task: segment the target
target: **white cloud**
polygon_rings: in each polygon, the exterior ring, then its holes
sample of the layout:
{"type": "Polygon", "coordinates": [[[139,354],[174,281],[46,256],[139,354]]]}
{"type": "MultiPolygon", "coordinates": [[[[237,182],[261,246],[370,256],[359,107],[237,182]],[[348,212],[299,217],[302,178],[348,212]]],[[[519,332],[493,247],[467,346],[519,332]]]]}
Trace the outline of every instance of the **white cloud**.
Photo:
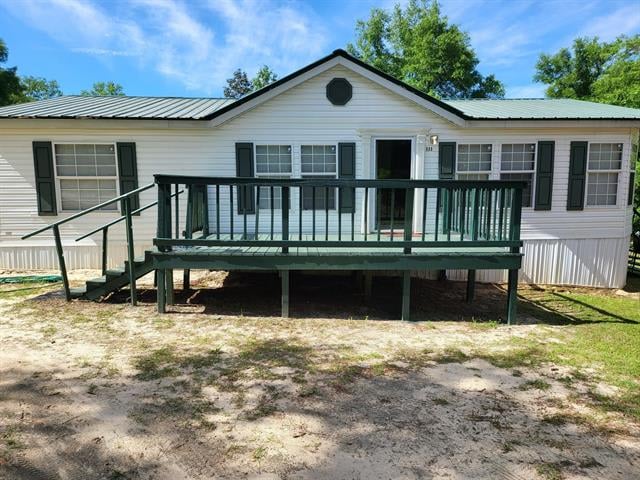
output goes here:
{"type": "Polygon", "coordinates": [[[532,84],[516,86],[511,86],[507,87],[505,98],[541,98],[545,97],[545,90],[546,86],[543,84],[532,83],[532,84]]]}
{"type": "Polygon", "coordinates": [[[133,0],[128,4],[113,2],[103,7],[96,3],[77,0],[24,0],[20,2],[0,0],[0,4],[13,15],[45,33],[72,51],[104,59],[116,57],[134,57],[141,69],[153,69],[168,78],[178,81],[188,89],[209,94],[219,91],[235,68],[245,68],[251,76],[263,64],[268,64],[277,71],[287,73],[315,59],[324,52],[327,44],[326,32],[312,12],[299,6],[277,5],[271,1],[243,0],[236,2],[229,0],[212,0],[207,4],[183,2],[179,0],[133,0]]]}
{"type": "Polygon", "coordinates": [[[598,36],[601,40],[610,41],[623,34],[639,33],[640,29],[640,4],[633,2],[633,4],[622,7],[608,14],[594,16],[582,32],[580,36],[598,36]]]}

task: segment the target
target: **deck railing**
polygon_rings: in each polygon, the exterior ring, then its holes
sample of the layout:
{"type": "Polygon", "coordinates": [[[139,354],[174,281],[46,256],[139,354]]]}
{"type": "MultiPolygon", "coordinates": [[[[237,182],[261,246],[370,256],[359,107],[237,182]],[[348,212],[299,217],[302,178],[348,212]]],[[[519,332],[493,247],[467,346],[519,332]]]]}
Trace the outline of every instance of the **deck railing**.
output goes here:
{"type": "Polygon", "coordinates": [[[520,234],[523,182],[513,181],[395,180],[293,179],[202,177],[155,175],[155,182],[158,187],[158,213],[157,236],[154,242],[162,252],[177,247],[234,246],[279,247],[284,254],[292,247],[375,247],[402,248],[408,255],[414,248],[479,247],[505,247],[517,251],[521,245],[520,234]],[[172,234],[172,219],[177,217],[171,205],[171,192],[184,184],[189,190],[187,222],[200,227],[202,235],[181,237],[172,234]]]}

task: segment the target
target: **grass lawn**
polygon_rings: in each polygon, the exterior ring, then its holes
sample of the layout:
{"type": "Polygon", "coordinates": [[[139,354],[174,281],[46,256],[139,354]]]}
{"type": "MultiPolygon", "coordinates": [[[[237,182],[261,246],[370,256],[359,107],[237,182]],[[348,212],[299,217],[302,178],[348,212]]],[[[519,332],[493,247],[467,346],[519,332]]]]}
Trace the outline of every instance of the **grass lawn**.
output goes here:
{"type": "Polygon", "coordinates": [[[165,315],[156,314],[152,288],[140,291],[141,306],[129,307],[125,290],[101,303],[62,301],[56,285],[0,285],[0,478],[23,479],[55,477],[59,471],[72,478],[153,479],[204,478],[439,478],[510,479],[633,478],[640,469],[640,280],[632,279],[624,292],[562,287],[521,287],[518,325],[504,326],[505,291],[500,286],[478,285],[476,304],[464,304],[463,283],[413,280],[412,322],[389,320],[398,317],[400,285],[396,278],[376,278],[372,300],[366,301],[349,277],[294,278],[290,319],[280,319],[278,278],[267,275],[210,273],[195,276],[195,290],[177,293],[177,304],[165,315]]]}

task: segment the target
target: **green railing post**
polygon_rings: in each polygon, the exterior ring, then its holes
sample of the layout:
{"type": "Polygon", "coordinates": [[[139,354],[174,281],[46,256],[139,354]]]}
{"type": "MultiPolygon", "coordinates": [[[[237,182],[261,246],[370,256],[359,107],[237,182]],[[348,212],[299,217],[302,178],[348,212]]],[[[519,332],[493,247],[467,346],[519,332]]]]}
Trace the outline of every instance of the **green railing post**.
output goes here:
{"type": "MultiPolygon", "coordinates": [[[[521,187],[513,189],[511,209],[511,219],[510,240],[519,242],[520,238],[522,201],[522,196],[523,192],[521,187]]],[[[509,325],[515,322],[517,314],[517,297],[518,269],[509,270],[508,277],[508,290],[507,321],[509,325]]],[[[520,246],[511,247],[511,253],[518,253],[520,250],[520,246]]]]}
{"type": "Polygon", "coordinates": [[[108,226],[104,226],[102,233],[102,275],[106,275],[106,273],[108,266],[108,226]]]}
{"type": "MultiPolygon", "coordinates": [[[[281,194],[282,194],[282,202],[281,206],[282,218],[282,238],[285,242],[289,240],[289,197],[290,191],[288,186],[283,186],[281,194]]],[[[282,253],[288,253],[289,250],[287,246],[282,246],[282,253]]],[[[327,201],[329,199],[324,199],[327,201]]]]}
{"type": "Polygon", "coordinates": [[[62,244],[58,225],[54,225],[53,228],[56,250],[58,258],[59,266],[61,273],[65,295],[66,300],[69,301],[71,300],[71,296],[68,277],[62,244]]]}
{"type": "MultiPolygon", "coordinates": [[[[172,238],[171,231],[172,230],[171,223],[171,185],[167,183],[160,183],[158,186],[158,206],[157,229],[157,238],[172,238]]],[[[168,251],[172,248],[169,246],[165,246],[162,251],[168,251]]]]}
{"type": "MultiPolygon", "coordinates": [[[[414,201],[415,189],[410,187],[410,188],[405,189],[405,208],[404,231],[404,241],[411,241],[413,236],[413,215],[414,201]]],[[[405,254],[411,254],[411,247],[407,247],[403,249],[405,254]]]]}
{"type": "Polygon", "coordinates": [[[137,303],[136,279],[135,270],[135,256],[133,232],[131,202],[131,197],[125,197],[122,202],[123,212],[126,218],[125,222],[128,260],[128,272],[131,296],[131,303],[134,307],[137,303]]]}

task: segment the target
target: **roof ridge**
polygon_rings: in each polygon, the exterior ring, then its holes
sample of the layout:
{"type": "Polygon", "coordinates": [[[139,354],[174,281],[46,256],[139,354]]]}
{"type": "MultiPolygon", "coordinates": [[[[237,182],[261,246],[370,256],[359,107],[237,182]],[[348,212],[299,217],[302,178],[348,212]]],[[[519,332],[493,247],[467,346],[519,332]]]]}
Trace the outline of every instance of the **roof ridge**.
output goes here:
{"type": "Polygon", "coordinates": [[[145,98],[168,99],[203,100],[237,100],[229,97],[199,97],[177,96],[165,96],[143,95],[92,95],[70,94],[66,94],[55,97],[49,98],[51,99],[64,97],[85,98],[89,97],[90,98],[145,98]]]}

